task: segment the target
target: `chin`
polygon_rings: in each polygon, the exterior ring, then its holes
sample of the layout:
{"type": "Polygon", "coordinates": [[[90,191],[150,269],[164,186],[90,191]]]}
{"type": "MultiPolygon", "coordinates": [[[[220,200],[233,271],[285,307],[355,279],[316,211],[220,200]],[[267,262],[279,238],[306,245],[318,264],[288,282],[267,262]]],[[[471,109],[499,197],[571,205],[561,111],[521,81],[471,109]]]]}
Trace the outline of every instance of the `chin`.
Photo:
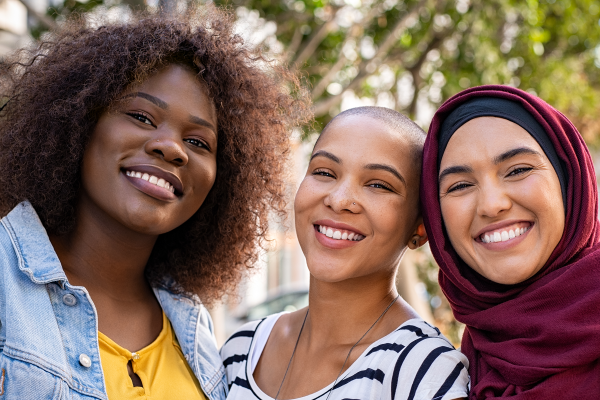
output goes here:
{"type": "MultiPolygon", "coordinates": [[[[522,267],[523,263],[519,265],[507,268],[502,266],[498,266],[498,268],[494,268],[493,266],[486,271],[479,271],[479,273],[488,279],[494,282],[501,284],[508,285],[512,285],[520,283],[528,279],[535,274],[537,270],[524,271],[522,267]]],[[[486,265],[490,266],[490,262],[486,265]]]]}
{"type": "MultiPolygon", "coordinates": [[[[338,266],[325,266],[321,265],[321,266],[314,268],[309,267],[309,271],[311,276],[315,279],[322,282],[333,283],[340,282],[352,278],[352,276],[349,276],[349,271],[345,270],[344,266],[336,267],[338,266]]],[[[318,263],[313,264],[308,262],[309,265],[318,265],[318,263]]]]}

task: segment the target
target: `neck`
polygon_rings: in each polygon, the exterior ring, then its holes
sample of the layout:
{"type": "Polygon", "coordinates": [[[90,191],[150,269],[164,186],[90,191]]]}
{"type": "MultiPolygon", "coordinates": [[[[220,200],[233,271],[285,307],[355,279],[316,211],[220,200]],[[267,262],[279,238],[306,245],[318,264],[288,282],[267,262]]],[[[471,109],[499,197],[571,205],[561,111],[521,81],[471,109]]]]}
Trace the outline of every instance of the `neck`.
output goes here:
{"type": "MultiPolygon", "coordinates": [[[[305,329],[311,337],[311,341],[316,340],[322,343],[353,343],[369,329],[386,308],[398,295],[394,284],[395,278],[395,270],[384,276],[376,275],[351,279],[340,282],[322,282],[311,276],[309,298],[309,315],[305,329]]],[[[397,303],[396,307],[391,307],[388,313],[397,314],[403,303],[397,303]]]]}
{"type": "Polygon", "coordinates": [[[78,208],[76,229],[66,235],[49,237],[52,243],[70,283],[74,285],[86,287],[90,291],[101,292],[116,300],[130,301],[146,298],[151,291],[144,274],[147,263],[157,238],[155,235],[145,235],[133,232],[95,207],[89,204],[80,204],[86,201],[82,199],[78,208]]]}

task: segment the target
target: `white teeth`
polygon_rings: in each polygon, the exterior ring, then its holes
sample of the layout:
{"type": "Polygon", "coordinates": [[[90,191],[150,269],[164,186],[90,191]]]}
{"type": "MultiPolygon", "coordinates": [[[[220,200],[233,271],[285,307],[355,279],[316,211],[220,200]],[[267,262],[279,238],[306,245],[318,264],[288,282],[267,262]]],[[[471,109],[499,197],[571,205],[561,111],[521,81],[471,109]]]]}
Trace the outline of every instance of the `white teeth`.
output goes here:
{"type": "Polygon", "coordinates": [[[330,227],[319,225],[317,230],[322,234],[326,235],[328,237],[338,240],[345,240],[356,241],[363,240],[364,236],[351,232],[346,231],[336,230],[330,227]]]}
{"type": "Polygon", "coordinates": [[[525,228],[521,228],[511,229],[507,231],[496,232],[487,234],[483,234],[480,238],[483,243],[491,243],[502,242],[513,239],[525,233],[530,228],[529,227],[525,228]]]}
{"type": "Polygon", "coordinates": [[[126,171],[127,176],[133,177],[145,180],[158,186],[166,189],[173,193],[175,192],[174,186],[162,178],[159,179],[158,177],[144,173],[133,171],[126,171]]]}

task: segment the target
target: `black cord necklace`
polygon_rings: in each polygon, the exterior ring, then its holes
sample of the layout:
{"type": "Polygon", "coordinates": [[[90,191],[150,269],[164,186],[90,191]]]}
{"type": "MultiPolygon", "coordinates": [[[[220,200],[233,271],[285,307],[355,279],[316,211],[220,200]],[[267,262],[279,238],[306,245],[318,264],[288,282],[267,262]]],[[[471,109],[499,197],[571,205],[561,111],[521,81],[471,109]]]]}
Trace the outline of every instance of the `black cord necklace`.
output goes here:
{"type": "MultiPolygon", "coordinates": [[[[362,340],[370,331],[382,318],[391,307],[397,300],[401,296],[398,294],[390,304],[386,308],[383,312],[371,326],[351,348],[332,386],[327,393],[326,400],[328,400],[330,395],[343,371],[346,364],[353,350],[362,340]]],[[[281,382],[280,386],[274,400],[277,400],[282,387],[287,375],[296,351],[309,311],[308,308],[295,344],[294,349],[291,356],[283,378],[281,382]]]]}

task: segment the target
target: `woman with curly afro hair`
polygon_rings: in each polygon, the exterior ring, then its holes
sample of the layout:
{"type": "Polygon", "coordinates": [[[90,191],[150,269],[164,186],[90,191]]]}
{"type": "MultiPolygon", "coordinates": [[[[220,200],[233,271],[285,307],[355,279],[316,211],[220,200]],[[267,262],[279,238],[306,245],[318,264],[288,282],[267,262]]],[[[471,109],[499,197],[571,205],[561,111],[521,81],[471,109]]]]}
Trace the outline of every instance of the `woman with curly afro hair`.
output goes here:
{"type": "Polygon", "coordinates": [[[204,305],[233,290],[243,274],[255,262],[266,232],[269,214],[284,212],[284,168],[291,128],[310,121],[309,102],[296,77],[247,47],[234,31],[232,14],[210,7],[200,7],[173,18],[139,14],[127,22],[90,28],[82,17],[72,21],[30,50],[22,50],[1,66],[0,157],[0,327],[0,394],[9,399],[225,399],[227,389],[209,315],[204,305]]]}

